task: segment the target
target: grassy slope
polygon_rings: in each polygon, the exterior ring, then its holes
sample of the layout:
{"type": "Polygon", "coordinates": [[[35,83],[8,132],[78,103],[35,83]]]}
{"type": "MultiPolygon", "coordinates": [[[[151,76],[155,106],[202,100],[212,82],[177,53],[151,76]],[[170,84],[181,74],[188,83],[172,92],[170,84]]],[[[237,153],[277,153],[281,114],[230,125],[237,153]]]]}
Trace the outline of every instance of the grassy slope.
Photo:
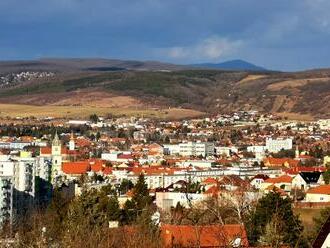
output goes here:
{"type": "Polygon", "coordinates": [[[224,112],[244,109],[245,110],[253,109],[270,112],[274,111],[288,114],[295,113],[302,117],[314,115],[321,116],[329,116],[330,100],[330,71],[315,71],[300,73],[271,73],[263,75],[245,72],[229,72],[210,70],[186,70],[188,71],[164,72],[140,72],[134,71],[120,72],[88,73],[69,78],[61,77],[43,82],[23,84],[12,88],[0,90],[0,97],[13,96],[29,97],[29,95],[51,92],[70,92],[81,89],[97,88],[101,90],[124,96],[131,96],[155,106],[162,104],[166,106],[190,108],[210,112],[224,112]],[[303,84],[297,84],[297,80],[305,80],[303,84]]]}
{"type": "Polygon", "coordinates": [[[198,111],[186,109],[162,109],[158,110],[154,109],[128,108],[107,108],[103,107],[81,106],[40,106],[13,104],[0,104],[0,117],[8,117],[12,118],[19,117],[46,117],[69,118],[86,118],[95,113],[95,114],[103,116],[109,114],[116,116],[121,116],[125,115],[130,116],[139,116],[166,119],[179,119],[189,117],[194,117],[203,115],[204,113],[198,111]]]}

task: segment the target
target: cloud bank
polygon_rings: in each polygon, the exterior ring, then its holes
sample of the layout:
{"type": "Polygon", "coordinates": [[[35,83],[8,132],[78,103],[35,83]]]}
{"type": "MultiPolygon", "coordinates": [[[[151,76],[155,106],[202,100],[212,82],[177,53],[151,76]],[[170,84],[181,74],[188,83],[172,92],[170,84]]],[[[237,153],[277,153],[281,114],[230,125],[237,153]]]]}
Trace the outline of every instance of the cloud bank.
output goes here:
{"type": "Polygon", "coordinates": [[[271,69],[294,70],[321,67],[330,67],[330,62],[327,54],[330,54],[330,16],[327,12],[330,8],[330,1],[326,0],[248,0],[211,0],[205,1],[193,0],[39,0],[23,1],[19,0],[0,0],[0,59],[15,59],[45,57],[101,57],[168,61],[176,63],[218,62],[228,59],[242,58],[271,69]]]}

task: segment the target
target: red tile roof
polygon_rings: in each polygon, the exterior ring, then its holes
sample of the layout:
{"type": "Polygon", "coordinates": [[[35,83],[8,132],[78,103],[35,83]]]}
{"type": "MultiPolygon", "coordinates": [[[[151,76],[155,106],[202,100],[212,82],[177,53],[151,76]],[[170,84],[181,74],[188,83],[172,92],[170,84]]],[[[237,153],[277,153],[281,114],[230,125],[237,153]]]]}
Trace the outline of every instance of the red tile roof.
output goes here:
{"type": "Polygon", "coordinates": [[[323,166],[311,166],[313,167],[305,166],[299,166],[292,168],[288,169],[284,169],[283,171],[288,174],[299,174],[301,172],[325,172],[326,170],[327,169],[323,166]]]}
{"type": "Polygon", "coordinates": [[[330,185],[321,185],[316,187],[310,188],[307,192],[307,193],[312,194],[323,194],[330,195],[330,185]]]}
{"type": "Polygon", "coordinates": [[[287,175],[285,175],[278,177],[274,178],[270,178],[264,181],[267,183],[271,183],[273,184],[280,183],[291,183],[292,181],[292,177],[291,177],[287,175]]]}
{"type": "Polygon", "coordinates": [[[299,160],[295,160],[290,158],[276,158],[268,157],[270,158],[266,158],[264,161],[265,164],[269,163],[271,167],[272,166],[276,166],[280,167],[285,165],[284,164],[288,163],[290,167],[294,167],[298,166],[300,162],[299,160]]]}
{"type": "Polygon", "coordinates": [[[62,170],[65,174],[69,174],[74,175],[83,174],[88,173],[86,172],[90,170],[90,165],[88,161],[81,161],[77,162],[63,162],[62,165],[62,170]]]}
{"type": "Polygon", "coordinates": [[[250,183],[240,178],[239,176],[235,175],[226,175],[228,176],[224,176],[220,179],[219,180],[219,184],[222,185],[229,185],[239,187],[247,187],[249,184],[250,183]]]}
{"type": "Polygon", "coordinates": [[[217,184],[218,182],[218,180],[214,178],[209,177],[207,178],[206,179],[202,181],[202,184],[210,185],[211,184],[217,184]]]}
{"type": "Polygon", "coordinates": [[[234,241],[239,238],[241,239],[241,247],[249,247],[246,231],[243,225],[208,225],[202,226],[180,225],[161,225],[161,234],[164,243],[164,247],[194,247],[198,245],[198,247],[227,247],[234,241]]]}
{"type": "MultiPolygon", "coordinates": [[[[50,147],[41,147],[40,150],[40,154],[43,155],[51,155],[52,151],[52,148],[50,147]]],[[[69,150],[65,147],[62,147],[61,150],[61,154],[66,155],[64,154],[69,154],[69,150]]]]}
{"type": "Polygon", "coordinates": [[[75,146],[80,147],[87,147],[91,145],[91,141],[85,138],[79,138],[75,139],[75,146]]]}
{"type": "Polygon", "coordinates": [[[218,186],[213,186],[211,187],[204,192],[204,194],[215,196],[218,195],[219,191],[220,193],[220,190],[218,186]]]}
{"type": "Polygon", "coordinates": [[[51,151],[52,151],[51,147],[41,147],[40,150],[40,154],[43,155],[49,155],[47,154],[51,155],[51,151]]]}
{"type": "Polygon", "coordinates": [[[120,154],[116,157],[119,159],[123,159],[132,160],[133,158],[134,157],[130,154],[120,154]]]}

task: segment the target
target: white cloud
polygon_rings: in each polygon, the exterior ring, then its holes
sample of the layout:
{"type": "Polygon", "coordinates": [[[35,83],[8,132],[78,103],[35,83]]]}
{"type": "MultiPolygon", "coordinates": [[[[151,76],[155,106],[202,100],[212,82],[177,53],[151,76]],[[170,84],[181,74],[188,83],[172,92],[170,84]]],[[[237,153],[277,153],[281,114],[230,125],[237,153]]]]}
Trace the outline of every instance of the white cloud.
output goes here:
{"type": "Polygon", "coordinates": [[[243,42],[240,40],[231,40],[227,38],[223,38],[218,36],[214,36],[207,38],[196,44],[185,46],[178,46],[158,49],[162,55],[174,60],[185,61],[216,61],[227,56],[231,55],[237,51],[241,47],[243,42]]]}

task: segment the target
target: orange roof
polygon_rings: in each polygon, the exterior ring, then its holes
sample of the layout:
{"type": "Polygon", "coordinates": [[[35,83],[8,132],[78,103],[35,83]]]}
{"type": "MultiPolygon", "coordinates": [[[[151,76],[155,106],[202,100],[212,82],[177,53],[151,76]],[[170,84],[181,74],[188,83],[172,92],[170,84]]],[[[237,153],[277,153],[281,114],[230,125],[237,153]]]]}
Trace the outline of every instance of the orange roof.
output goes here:
{"type": "Polygon", "coordinates": [[[22,142],[31,142],[35,139],[31,136],[21,136],[20,139],[22,142]]]}
{"type": "MultiPolygon", "coordinates": [[[[51,155],[52,151],[52,148],[50,147],[41,147],[40,150],[40,154],[43,155],[51,155]]],[[[61,154],[68,154],[69,152],[69,151],[66,147],[62,147],[61,150],[61,154]]]]}
{"type": "Polygon", "coordinates": [[[299,174],[301,172],[324,172],[326,171],[326,167],[322,166],[311,166],[313,167],[305,166],[299,166],[292,168],[288,169],[284,169],[281,171],[283,171],[287,174],[299,174]]]}
{"type": "Polygon", "coordinates": [[[280,183],[291,183],[292,181],[292,177],[291,177],[287,175],[285,175],[278,177],[274,178],[270,178],[264,181],[267,183],[271,183],[273,184],[280,183]]]}
{"type": "Polygon", "coordinates": [[[267,191],[271,191],[275,193],[278,193],[282,196],[287,196],[287,194],[284,190],[279,188],[274,185],[272,185],[268,186],[265,190],[267,191]]]}
{"type": "Polygon", "coordinates": [[[264,160],[264,163],[268,163],[272,166],[284,166],[285,163],[288,163],[290,167],[294,167],[299,165],[300,161],[299,160],[295,160],[290,158],[277,158],[269,157],[264,160]]]}
{"type": "Polygon", "coordinates": [[[248,187],[249,183],[249,182],[242,179],[239,176],[235,175],[225,175],[227,176],[223,176],[219,181],[219,184],[222,185],[228,185],[240,187],[248,187]]]}
{"type": "Polygon", "coordinates": [[[90,168],[90,165],[88,161],[80,161],[78,162],[63,162],[62,165],[62,171],[66,174],[71,174],[75,175],[80,174],[84,174],[88,172],[90,168]]]}
{"type": "Polygon", "coordinates": [[[161,154],[157,151],[150,151],[149,150],[148,155],[152,156],[161,154]]]}
{"type": "Polygon", "coordinates": [[[105,167],[103,170],[103,174],[107,175],[112,174],[112,168],[110,167],[105,167]]]}
{"type": "Polygon", "coordinates": [[[218,180],[214,178],[209,177],[207,178],[201,182],[203,183],[201,184],[217,184],[218,182],[218,180]]]}
{"type": "Polygon", "coordinates": [[[87,147],[91,145],[91,141],[87,139],[83,138],[78,138],[76,139],[75,140],[75,145],[78,147],[87,147]]]}
{"type": "Polygon", "coordinates": [[[315,157],[308,155],[307,155],[299,155],[299,158],[302,159],[311,159],[315,157]]]}
{"type": "Polygon", "coordinates": [[[88,159],[89,165],[90,163],[91,171],[96,172],[102,172],[107,175],[112,173],[112,168],[107,166],[105,161],[100,159],[88,159]]]}
{"type": "Polygon", "coordinates": [[[41,147],[40,150],[40,154],[42,155],[49,154],[50,156],[51,152],[51,149],[52,151],[51,147],[41,147]]]}
{"type": "Polygon", "coordinates": [[[217,186],[213,186],[211,187],[204,192],[204,194],[212,195],[213,196],[217,195],[220,191],[219,187],[217,186]]]}
{"type": "Polygon", "coordinates": [[[164,243],[164,247],[193,247],[198,244],[200,248],[201,247],[226,247],[232,242],[238,238],[241,238],[241,247],[249,247],[246,231],[244,226],[240,225],[207,225],[203,226],[181,225],[168,225],[166,224],[161,226],[161,234],[164,243]]]}
{"type": "Polygon", "coordinates": [[[312,194],[323,194],[330,195],[330,185],[321,185],[316,187],[310,188],[307,192],[307,193],[312,194]]]}

